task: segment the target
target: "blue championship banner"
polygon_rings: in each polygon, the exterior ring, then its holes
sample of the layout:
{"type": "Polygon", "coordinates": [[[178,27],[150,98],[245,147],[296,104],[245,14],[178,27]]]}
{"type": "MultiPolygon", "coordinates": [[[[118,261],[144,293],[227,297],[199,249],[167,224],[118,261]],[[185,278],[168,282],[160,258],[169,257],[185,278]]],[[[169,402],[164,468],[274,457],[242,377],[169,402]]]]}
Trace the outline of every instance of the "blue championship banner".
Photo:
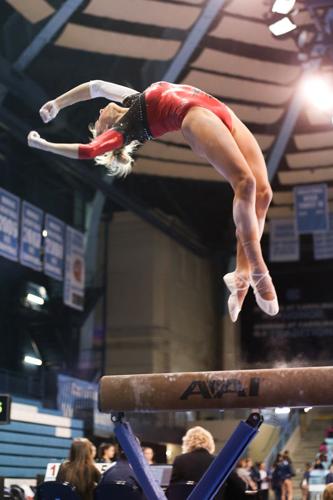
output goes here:
{"type": "Polygon", "coordinates": [[[0,255],[14,261],[18,261],[18,245],[19,223],[20,199],[16,196],[1,188],[0,189],[0,255]]]}
{"type": "Polygon", "coordinates": [[[296,231],[295,223],[294,219],[272,219],[270,222],[270,262],[285,262],[298,261],[300,256],[299,237],[296,231]]]}
{"type": "Polygon", "coordinates": [[[41,255],[42,229],[43,217],[43,211],[31,204],[25,201],[22,202],[21,227],[20,258],[20,262],[24,265],[38,271],[42,270],[41,255]]]}
{"type": "Polygon", "coordinates": [[[328,215],[327,190],[327,184],[313,184],[315,185],[298,186],[294,188],[294,197],[296,216],[296,220],[297,232],[300,234],[306,234],[327,231],[329,226],[328,215]]]}
{"type": "Polygon", "coordinates": [[[60,220],[50,214],[46,214],[44,227],[47,232],[44,245],[44,273],[53,278],[62,281],[63,279],[64,256],[65,236],[65,224],[60,220]]]}
{"type": "Polygon", "coordinates": [[[314,256],[315,260],[333,259],[333,213],[331,213],[329,219],[330,223],[330,227],[328,231],[313,234],[314,256]]]}
{"type": "Polygon", "coordinates": [[[70,307],[82,311],[84,307],[84,294],[85,272],[84,249],[84,234],[67,225],[66,228],[66,247],[65,268],[64,291],[64,303],[70,307]]]}

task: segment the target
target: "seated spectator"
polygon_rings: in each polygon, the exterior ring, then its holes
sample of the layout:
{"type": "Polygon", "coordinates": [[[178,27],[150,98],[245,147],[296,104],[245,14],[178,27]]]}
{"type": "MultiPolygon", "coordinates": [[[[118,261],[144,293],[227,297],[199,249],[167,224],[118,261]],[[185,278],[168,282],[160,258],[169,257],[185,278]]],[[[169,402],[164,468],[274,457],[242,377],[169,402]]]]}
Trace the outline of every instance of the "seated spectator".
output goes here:
{"type": "MultiPolygon", "coordinates": [[[[171,483],[184,482],[192,481],[197,482],[199,481],[215,458],[213,454],[215,450],[215,445],[213,437],[210,432],[199,426],[188,430],[183,439],[183,443],[182,448],[183,454],[176,457],[173,464],[171,483]]],[[[236,474],[232,471],[224,487],[223,499],[228,500],[242,499],[245,493],[246,487],[246,483],[240,480],[236,474]]],[[[221,498],[221,491],[216,498],[221,498]]]]}
{"type": "Polygon", "coordinates": [[[333,500],[333,483],[331,483],[326,486],[324,491],[323,494],[323,500],[333,500]]]}
{"type": "Polygon", "coordinates": [[[333,483],[333,465],[331,465],[329,469],[329,471],[325,478],[325,484],[333,483]]]}
{"type": "Polygon", "coordinates": [[[214,459],[215,444],[212,436],[208,431],[201,427],[197,426],[188,430],[183,439],[182,450],[183,454],[176,457],[173,464],[171,482],[182,482],[191,481],[198,482],[214,459]]]}
{"type": "Polygon", "coordinates": [[[324,441],[320,444],[319,449],[319,453],[324,453],[322,454],[327,455],[328,450],[327,445],[325,441],[324,441]]]}
{"type": "Polygon", "coordinates": [[[94,464],[93,457],[93,445],[88,439],[82,438],[78,438],[73,440],[70,450],[69,459],[61,465],[55,481],[62,482],[66,482],[75,487],[77,493],[81,498],[83,500],[93,500],[93,491],[101,476],[94,464]]]}
{"type": "Polygon", "coordinates": [[[113,466],[104,473],[99,484],[108,484],[113,483],[119,481],[123,482],[131,487],[136,490],[141,490],[140,486],[138,482],[134,471],[129,463],[127,458],[122,448],[119,445],[119,451],[118,458],[114,466],[113,466]]]}
{"type": "Polygon", "coordinates": [[[155,464],[154,457],[154,450],[150,447],[143,447],[143,453],[146,459],[148,464],[150,465],[154,465],[155,464]]]}
{"type": "Polygon", "coordinates": [[[324,465],[323,465],[321,460],[319,457],[315,459],[314,466],[313,468],[317,470],[322,470],[324,469],[324,465]]]}
{"type": "Polygon", "coordinates": [[[116,449],[114,444],[110,443],[101,443],[98,448],[98,455],[97,462],[100,463],[111,463],[116,460],[116,449]]]}

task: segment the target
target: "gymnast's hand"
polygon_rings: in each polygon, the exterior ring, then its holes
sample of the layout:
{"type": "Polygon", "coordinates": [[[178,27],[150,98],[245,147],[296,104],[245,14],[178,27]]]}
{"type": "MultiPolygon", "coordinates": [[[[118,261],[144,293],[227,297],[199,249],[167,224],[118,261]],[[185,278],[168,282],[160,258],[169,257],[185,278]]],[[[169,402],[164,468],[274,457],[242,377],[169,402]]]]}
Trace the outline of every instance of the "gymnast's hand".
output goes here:
{"type": "Polygon", "coordinates": [[[28,142],[28,145],[31,147],[39,149],[46,149],[47,141],[41,138],[37,131],[31,131],[28,136],[27,138],[28,142]]]}
{"type": "Polygon", "coordinates": [[[57,115],[60,109],[58,105],[55,100],[52,100],[47,102],[40,108],[39,112],[42,119],[44,123],[47,123],[54,119],[57,115]]]}

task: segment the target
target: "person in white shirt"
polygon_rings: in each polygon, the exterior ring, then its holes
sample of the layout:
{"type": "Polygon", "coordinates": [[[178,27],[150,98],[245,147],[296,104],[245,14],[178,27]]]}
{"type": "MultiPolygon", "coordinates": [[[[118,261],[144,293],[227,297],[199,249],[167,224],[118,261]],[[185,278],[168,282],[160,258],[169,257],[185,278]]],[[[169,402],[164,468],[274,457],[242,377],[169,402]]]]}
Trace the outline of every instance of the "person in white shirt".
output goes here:
{"type": "Polygon", "coordinates": [[[269,496],[269,488],[270,484],[268,475],[266,469],[265,463],[262,461],[259,465],[260,482],[259,485],[259,499],[262,500],[268,500],[269,496]]]}

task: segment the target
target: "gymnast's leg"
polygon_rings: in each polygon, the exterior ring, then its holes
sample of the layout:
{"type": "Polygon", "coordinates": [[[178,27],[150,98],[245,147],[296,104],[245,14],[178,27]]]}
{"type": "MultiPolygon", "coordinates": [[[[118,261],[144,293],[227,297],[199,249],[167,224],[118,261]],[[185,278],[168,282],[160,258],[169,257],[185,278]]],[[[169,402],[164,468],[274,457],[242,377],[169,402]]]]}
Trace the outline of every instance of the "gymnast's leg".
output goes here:
{"type": "Polygon", "coordinates": [[[249,267],[251,283],[254,289],[258,306],[270,315],[278,314],[278,307],[276,293],[272,282],[268,274],[268,270],[261,253],[259,228],[256,211],[256,179],[239,148],[235,140],[228,129],[215,114],[204,108],[194,107],[187,114],[182,123],[182,131],[185,138],[197,154],[207,159],[230,183],[234,191],[233,215],[236,226],[236,235],[239,242],[242,246],[245,254],[244,265],[247,261],[249,267]]]}
{"type": "MultiPolygon", "coordinates": [[[[229,111],[232,116],[233,129],[232,134],[239,148],[251,170],[256,180],[256,212],[258,223],[260,240],[263,233],[267,212],[272,199],[272,191],[269,183],[265,161],[260,148],[254,136],[239,118],[229,108],[229,111]]],[[[229,281],[233,280],[236,287],[237,301],[238,309],[240,310],[248,289],[249,267],[245,253],[241,244],[238,241],[237,248],[237,254],[236,269],[234,273],[230,273],[226,276],[229,281]]]]}

